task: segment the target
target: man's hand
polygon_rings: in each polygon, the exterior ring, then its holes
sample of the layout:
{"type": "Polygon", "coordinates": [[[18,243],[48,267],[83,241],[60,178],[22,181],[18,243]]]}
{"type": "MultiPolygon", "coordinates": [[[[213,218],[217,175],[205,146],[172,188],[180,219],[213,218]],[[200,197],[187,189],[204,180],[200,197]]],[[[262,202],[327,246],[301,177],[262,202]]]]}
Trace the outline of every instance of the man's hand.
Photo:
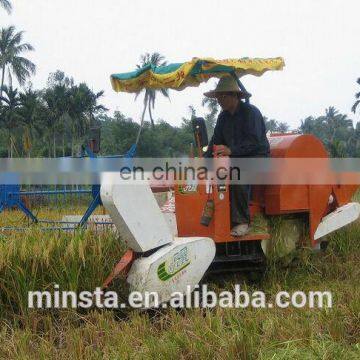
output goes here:
{"type": "Polygon", "coordinates": [[[213,154],[215,156],[221,157],[226,156],[230,156],[231,154],[231,149],[224,145],[214,145],[214,149],[213,154]]]}

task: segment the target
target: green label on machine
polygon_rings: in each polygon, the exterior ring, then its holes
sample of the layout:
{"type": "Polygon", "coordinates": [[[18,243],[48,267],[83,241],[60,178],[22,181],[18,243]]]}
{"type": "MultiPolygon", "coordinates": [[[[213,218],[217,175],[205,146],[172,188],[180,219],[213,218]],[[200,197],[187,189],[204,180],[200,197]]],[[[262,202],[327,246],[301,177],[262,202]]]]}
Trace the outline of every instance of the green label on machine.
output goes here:
{"type": "Polygon", "coordinates": [[[197,191],[198,186],[196,185],[180,185],[179,188],[179,193],[183,194],[187,194],[196,193],[197,191]]]}
{"type": "Polygon", "coordinates": [[[164,281],[168,280],[174,276],[189,265],[190,261],[188,257],[188,249],[189,248],[185,247],[178,252],[174,254],[169,265],[167,267],[166,265],[166,261],[160,264],[157,271],[159,279],[163,281],[164,281]]]}

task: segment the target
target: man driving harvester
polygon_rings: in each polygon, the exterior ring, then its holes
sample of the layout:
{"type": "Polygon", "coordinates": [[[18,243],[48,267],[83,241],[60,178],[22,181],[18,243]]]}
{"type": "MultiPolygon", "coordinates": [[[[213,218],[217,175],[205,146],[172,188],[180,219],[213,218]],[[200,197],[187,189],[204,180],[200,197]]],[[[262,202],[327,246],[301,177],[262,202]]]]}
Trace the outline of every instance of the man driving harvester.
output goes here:
{"type": "MultiPolygon", "coordinates": [[[[218,117],[213,136],[209,144],[205,157],[218,156],[228,156],[232,158],[245,157],[266,157],[270,156],[270,146],[266,134],[266,130],[264,120],[260,111],[254,106],[243,100],[251,95],[241,90],[235,78],[231,76],[225,76],[220,79],[215,89],[211,91],[204,93],[205,97],[216,98],[222,110],[218,117]]],[[[231,235],[236,236],[246,235],[249,231],[250,216],[249,211],[250,185],[230,185],[230,192],[231,220],[232,224],[231,235]]]]}

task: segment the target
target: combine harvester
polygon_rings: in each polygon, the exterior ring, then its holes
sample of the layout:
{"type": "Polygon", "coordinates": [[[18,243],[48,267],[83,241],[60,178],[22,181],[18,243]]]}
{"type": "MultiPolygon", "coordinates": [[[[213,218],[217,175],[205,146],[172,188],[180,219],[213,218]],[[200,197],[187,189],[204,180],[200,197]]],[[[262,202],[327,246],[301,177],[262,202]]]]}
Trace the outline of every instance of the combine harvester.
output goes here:
{"type": "MultiPolygon", "coordinates": [[[[200,281],[206,272],[234,271],[264,262],[269,252],[269,242],[275,245],[281,232],[287,240],[285,254],[302,245],[318,248],[326,235],[356,220],[360,213],[360,204],[350,202],[353,195],[357,189],[357,185],[252,185],[252,195],[250,203],[250,213],[252,223],[258,217],[263,218],[267,225],[262,231],[239,237],[231,237],[229,186],[212,183],[212,192],[208,192],[208,185],[200,183],[187,192],[181,184],[175,184],[176,231],[172,230],[156,202],[150,184],[122,184],[119,175],[117,179],[104,178],[101,188],[101,198],[121,236],[129,248],[103,285],[106,289],[118,274],[126,275],[131,290],[157,292],[161,302],[167,302],[174,291],[185,293],[188,285],[193,289],[200,281]],[[207,227],[201,224],[204,207],[209,198],[213,199],[214,209],[212,218],[207,227]],[[272,228],[275,218],[279,224],[276,230],[272,228]]],[[[195,86],[211,77],[219,77],[230,74],[236,77],[242,89],[245,89],[237,77],[247,74],[259,76],[268,70],[281,70],[284,65],[282,58],[268,59],[247,59],[218,61],[211,59],[194,59],[190,62],[170,65],[153,69],[149,66],[131,73],[112,75],[111,79],[114,90],[119,91],[135,92],[145,88],[157,89],[161,88],[182,89],[188,86],[195,86]]],[[[320,140],[311,135],[296,135],[270,136],[271,158],[327,158],[328,154],[320,140]]],[[[198,146],[204,145],[200,138],[198,146]]]]}

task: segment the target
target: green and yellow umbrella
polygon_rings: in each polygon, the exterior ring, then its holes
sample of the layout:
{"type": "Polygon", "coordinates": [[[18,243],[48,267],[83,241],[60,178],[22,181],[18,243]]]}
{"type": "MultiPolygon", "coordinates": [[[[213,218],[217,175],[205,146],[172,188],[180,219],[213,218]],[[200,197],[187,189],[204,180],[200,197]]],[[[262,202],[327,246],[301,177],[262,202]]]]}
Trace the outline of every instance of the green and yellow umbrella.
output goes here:
{"type": "Polygon", "coordinates": [[[233,59],[217,60],[210,58],[193,58],[191,61],[182,63],[175,63],[163,66],[155,67],[148,65],[132,72],[115,74],[111,75],[111,81],[113,89],[117,92],[123,92],[136,93],[144,89],[165,89],[182,90],[189,86],[197,86],[213,77],[220,78],[225,75],[231,74],[240,78],[245,75],[249,74],[257,76],[260,76],[267,71],[274,70],[282,70],[285,64],[283,58],[278,57],[276,58],[247,58],[233,59]]]}

